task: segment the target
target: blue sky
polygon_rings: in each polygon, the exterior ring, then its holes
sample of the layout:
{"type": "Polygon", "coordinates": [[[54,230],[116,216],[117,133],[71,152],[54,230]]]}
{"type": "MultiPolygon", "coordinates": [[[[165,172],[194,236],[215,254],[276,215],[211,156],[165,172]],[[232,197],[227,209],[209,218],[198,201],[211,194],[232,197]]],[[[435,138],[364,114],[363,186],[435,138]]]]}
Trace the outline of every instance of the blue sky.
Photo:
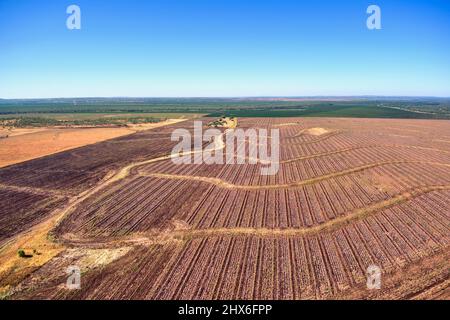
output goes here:
{"type": "Polygon", "coordinates": [[[0,98],[21,98],[119,96],[160,97],[221,96],[294,96],[327,95],[383,95],[450,96],[450,0],[339,0],[296,1],[202,0],[67,0],[0,0],[0,98]],[[382,11],[382,30],[368,30],[366,26],[366,9],[371,4],[379,5],[382,11]],[[68,30],[66,26],[66,7],[74,3],[81,8],[82,30],[68,30]]]}

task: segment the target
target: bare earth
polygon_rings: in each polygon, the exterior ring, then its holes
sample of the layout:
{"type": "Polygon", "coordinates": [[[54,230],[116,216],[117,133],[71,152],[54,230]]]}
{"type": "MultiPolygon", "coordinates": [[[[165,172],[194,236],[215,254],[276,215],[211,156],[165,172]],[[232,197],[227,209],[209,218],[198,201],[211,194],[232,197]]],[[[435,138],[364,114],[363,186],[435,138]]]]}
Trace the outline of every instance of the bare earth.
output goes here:
{"type": "Polygon", "coordinates": [[[310,135],[319,136],[328,133],[328,130],[327,130],[323,128],[311,128],[307,130],[306,129],[305,133],[310,135]]]}
{"type": "MultiPolygon", "coordinates": [[[[154,299],[163,300],[260,299],[448,299],[450,295],[450,146],[446,142],[450,136],[450,121],[416,120],[305,118],[240,118],[238,128],[280,128],[280,169],[274,176],[261,176],[258,169],[262,164],[222,165],[176,164],[171,161],[174,143],[170,138],[174,129],[194,130],[193,121],[187,121],[39,159],[0,170],[0,299],[154,299]],[[66,288],[67,266],[79,266],[82,272],[82,286],[78,291],[66,288]],[[381,274],[380,289],[368,288],[368,269],[378,267],[381,274]],[[17,254],[22,248],[29,257],[24,259],[17,254]]],[[[218,141],[215,150],[227,151],[227,145],[218,141]]],[[[248,140],[238,146],[248,148],[248,140]]],[[[215,119],[205,119],[203,123],[211,123],[215,119]]]]}
{"type": "Polygon", "coordinates": [[[139,131],[151,129],[183,121],[183,119],[171,119],[164,122],[135,125],[127,127],[107,128],[18,128],[11,131],[4,129],[0,129],[0,137],[9,137],[0,139],[0,167],[4,167],[41,157],[91,144],[110,139],[131,134],[139,131]]]}

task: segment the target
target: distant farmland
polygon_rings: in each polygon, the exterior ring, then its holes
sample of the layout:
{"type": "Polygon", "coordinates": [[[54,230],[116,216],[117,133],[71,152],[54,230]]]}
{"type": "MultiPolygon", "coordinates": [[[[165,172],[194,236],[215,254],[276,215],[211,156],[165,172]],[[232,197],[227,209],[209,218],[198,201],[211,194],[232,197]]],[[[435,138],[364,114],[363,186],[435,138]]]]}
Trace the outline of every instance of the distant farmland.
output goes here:
{"type": "Polygon", "coordinates": [[[392,108],[361,104],[360,105],[346,104],[326,104],[314,105],[306,107],[301,107],[297,109],[289,109],[263,108],[254,110],[250,109],[232,110],[228,110],[221,112],[214,112],[208,116],[214,117],[224,115],[238,117],[301,117],[332,117],[355,118],[392,118],[415,119],[446,118],[443,114],[437,115],[416,112],[403,109],[396,109],[392,108]]]}
{"type": "Polygon", "coordinates": [[[41,114],[45,116],[63,114],[71,114],[78,115],[82,119],[95,117],[95,114],[127,114],[131,116],[135,114],[170,118],[165,113],[184,115],[189,118],[196,114],[203,115],[208,114],[212,117],[228,116],[247,117],[342,117],[365,118],[395,118],[418,119],[450,119],[450,98],[397,98],[369,97],[323,98],[93,98],[59,99],[17,100],[0,100],[0,117],[11,115],[30,115],[35,116],[41,114]]]}

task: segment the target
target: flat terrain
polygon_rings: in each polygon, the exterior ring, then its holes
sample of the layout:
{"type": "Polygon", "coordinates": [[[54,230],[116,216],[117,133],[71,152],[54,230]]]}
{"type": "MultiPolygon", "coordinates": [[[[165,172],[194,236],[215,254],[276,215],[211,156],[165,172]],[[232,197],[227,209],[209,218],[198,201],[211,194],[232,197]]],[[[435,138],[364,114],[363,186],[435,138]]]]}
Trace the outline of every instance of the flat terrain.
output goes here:
{"type": "Polygon", "coordinates": [[[0,167],[3,167],[33,159],[76,148],[125,135],[129,135],[135,132],[155,128],[177,122],[179,119],[163,121],[158,123],[141,124],[125,127],[84,128],[16,128],[11,130],[5,129],[0,129],[0,167]]]}
{"type": "MultiPolygon", "coordinates": [[[[188,119],[200,117],[205,114],[187,113],[142,113],[137,112],[135,113],[120,112],[112,113],[104,113],[100,112],[90,113],[84,113],[80,112],[74,113],[29,113],[28,112],[23,114],[18,113],[14,113],[0,114],[0,119],[11,118],[15,118],[23,116],[30,117],[37,117],[48,118],[63,121],[86,120],[108,119],[121,118],[151,117],[155,118],[174,119],[188,119]]],[[[1,107],[0,111],[2,111],[1,107]]]]}
{"type": "MultiPolygon", "coordinates": [[[[322,97],[256,98],[91,98],[57,99],[15,100],[0,100],[0,118],[19,115],[52,117],[61,119],[82,118],[88,119],[99,118],[113,114],[127,114],[131,116],[140,115],[169,117],[163,115],[168,113],[177,114],[186,118],[194,117],[200,114],[206,114],[212,117],[232,116],[241,117],[337,117],[360,118],[389,118],[412,119],[450,119],[450,98],[414,97],[375,97],[322,97]]],[[[179,118],[174,115],[169,118],[179,118]]]]}
{"type": "MultiPolygon", "coordinates": [[[[450,259],[450,120],[351,119],[323,118],[239,118],[238,128],[276,128],[280,130],[280,171],[274,176],[260,176],[260,165],[177,165],[170,160],[170,153],[175,143],[169,138],[175,128],[192,129],[192,120],[130,135],[0,169],[0,293],[11,299],[339,299],[347,298],[449,299],[450,259]],[[77,265],[83,271],[81,290],[66,290],[66,267],[77,265]],[[377,265],[383,273],[381,290],[367,290],[367,267],[377,265]],[[22,248],[31,254],[29,258],[19,258],[16,251],[22,248]]],[[[215,119],[203,119],[205,124],[215,119]]]]}

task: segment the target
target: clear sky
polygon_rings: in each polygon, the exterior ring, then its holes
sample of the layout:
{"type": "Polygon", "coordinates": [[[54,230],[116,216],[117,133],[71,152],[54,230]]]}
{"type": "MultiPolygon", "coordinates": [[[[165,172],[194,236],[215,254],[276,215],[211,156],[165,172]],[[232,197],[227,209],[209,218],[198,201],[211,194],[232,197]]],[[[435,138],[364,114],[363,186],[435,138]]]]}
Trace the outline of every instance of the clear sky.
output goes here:
{"type": "Polygon", "coordinates": [[[236,96],[379,95],[450,96],[450,0],[317,0],[313,1],[287,0],[107,0],[0,0],[0,98],[88,97],[133,96],[145,97],[236,96]],[[76,3],[81,9],[81,30],[68,30],[66,26],[66,7],[76,3]],[[380,6],[382,13],[382,30],[367,30],[367,7],[372,4],[380,6]]]}

